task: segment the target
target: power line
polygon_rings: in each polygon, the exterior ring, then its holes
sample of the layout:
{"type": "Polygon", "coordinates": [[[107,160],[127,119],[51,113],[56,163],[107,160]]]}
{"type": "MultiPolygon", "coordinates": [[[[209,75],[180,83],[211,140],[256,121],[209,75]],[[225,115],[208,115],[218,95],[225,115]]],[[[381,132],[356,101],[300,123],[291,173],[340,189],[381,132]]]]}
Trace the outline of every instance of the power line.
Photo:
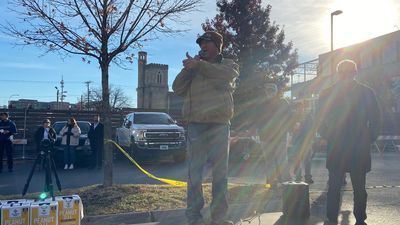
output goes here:
{"type": "MultiPolygon", "coordinates": [[[[59,83],[59,81],[48,81],[32,80],[0,80],[0,82],[9,82],[26,83],[59,83]]],[[[83,83],[80,81],[64,81],[64,83],[83,83]]]]}
{"type": "MultiPolygon", "coordinates": [[[[19,83],[50,83],[54,84],[55,83],[59,83],[59,81],[49,81],[31,80],[0,80],[0,82],[4,82],[19,83]]],[[[111,83],[111,85],[122,87],[133,87],[134,85],[119,84],[115,84],[111,83]]],[[[64,84],[72,83],[79,84],[77,83],[82,83],[82,81],[64,81],[64,84]]],[[[97,84],[99,84],[96,82],[92,81],[92,83],[97,84]]],[[[99,85],[95,85],[97,86],[99,85]]]]}
{"type": "MultiPolygon", "coordinates": [[[[54,98],[54,96],[38,96],[30,95],[26,95],[24,96],[19,96],[20,99],[25,98],[33,98],[31,97],[40,98],[54,98]]],[[[81,96],[79,95],[70,95],[68,96],[74,97],[81,96]]],[[[1,99],[7,99],[10,97],[2,97],[0,96],[1,99]]]]}

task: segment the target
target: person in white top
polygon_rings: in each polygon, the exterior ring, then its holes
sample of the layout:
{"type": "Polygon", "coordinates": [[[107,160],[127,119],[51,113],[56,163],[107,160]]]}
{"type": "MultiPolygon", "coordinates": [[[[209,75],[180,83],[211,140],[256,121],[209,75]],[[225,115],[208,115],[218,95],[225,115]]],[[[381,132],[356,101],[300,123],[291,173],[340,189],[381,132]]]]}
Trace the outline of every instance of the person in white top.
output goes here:
{"type": "Polygon", "coordinates": [[[76,122],[75,118],[71,117],[68,121],[66,125],[64,126],[60,132],[61,137],[62,135],[62,140],[61,144],[65,146],[64,153],[64,162],[65,164],[64,169],[74,169],[74,165],[76,157],[75,150],[76,146],[80,145],[79,144],[79,139],[81,132],[80,128],[76,122]]]}

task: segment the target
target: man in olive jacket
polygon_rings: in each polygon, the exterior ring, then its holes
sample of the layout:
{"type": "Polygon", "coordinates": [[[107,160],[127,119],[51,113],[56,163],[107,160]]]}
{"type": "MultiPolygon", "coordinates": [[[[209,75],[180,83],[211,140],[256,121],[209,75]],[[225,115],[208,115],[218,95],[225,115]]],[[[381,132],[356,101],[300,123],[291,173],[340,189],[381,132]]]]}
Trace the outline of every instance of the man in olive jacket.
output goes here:
{"type": "Polygon", "coordinates": [[[357,221],[356,225],[365,225],[366,214],[367,194],[365,187],[366,179],[366,173],[371,170],[371,161],[370,146],[376,140],[379,131],[380,117],[379,108],[376,97],[372,89],[360,83],[354,79],[357,73],[357,66],[352,60],[344,60],[338,64],[337,69],[339,79],[337,83],[322,92],[319,99],[317,114],[317,120],[319,123],[319,133],[327,142],[327,155],[326,166],[329,171],[329,186],[327,196],[327,218],[329,222],[336,224],[340,205],[340,191],[342,182],[346,172],[350,172],[354,193],[354,215],[357,221]]]}
{"type": "Polygon", "coordinates": [[[189,163],[187,201],[187,206],[186,215],[190,225],[205,225],[200,212],[204,205],[204,201],[202,189],[202,176],[203,168],[207,162],[211,163],[213,180],[212,183],[212,194],[211,213],[212,225],[225,225],[233,224],[231,221],[225,220],[226,212],[228,207],[227,198],[227,175],[230,120],[233,115],[233,100],[232,96],[235,80],[238,75],[238,65],[232,60],[226,59],[222,57],[221,53],[223,42],[222,36],[216,32],[206,32],[195,41],[201,48],[199,55],[192,57],[187,53],[186,58],[183,62],[184,68],[177,76],[173,84],[173,89],[176,94],[184,97],[184,103],[182,111],[184,118],[188,124],[188,143],[189,163]]]}

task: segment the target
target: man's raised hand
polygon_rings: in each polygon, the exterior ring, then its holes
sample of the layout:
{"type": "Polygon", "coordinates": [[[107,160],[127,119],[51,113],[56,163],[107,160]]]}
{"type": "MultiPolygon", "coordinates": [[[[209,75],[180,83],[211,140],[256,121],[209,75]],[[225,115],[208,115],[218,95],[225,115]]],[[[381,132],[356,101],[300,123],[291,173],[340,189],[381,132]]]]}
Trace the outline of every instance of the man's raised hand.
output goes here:
{"type": "Polygon", "coordinates": [[[199,59],[195,57],[194,59],[192,56],[191,57],[187,51],[186,53],[186,57],[188,57],[184,60],[183,61],[183,66],[187,69],[192,69],[196,67],[199,61],[199,59]]]}

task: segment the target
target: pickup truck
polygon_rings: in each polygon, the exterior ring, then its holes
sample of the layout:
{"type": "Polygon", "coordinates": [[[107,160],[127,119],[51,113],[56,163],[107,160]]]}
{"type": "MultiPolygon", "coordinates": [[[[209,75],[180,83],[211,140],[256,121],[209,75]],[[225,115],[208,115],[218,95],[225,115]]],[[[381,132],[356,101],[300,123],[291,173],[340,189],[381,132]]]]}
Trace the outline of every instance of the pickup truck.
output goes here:
{"type": "Polygon", "coordinates": [[[137,159],[151,159],[163,157],[172,157],[175,162],[183,162],[186,157],[186,146],[185,131],[183,127],[177,125],[175,120],[172,119],[168,114],[160,112],[133,112],[126,115],[120,128],[117,128],[116,135],[117,143],[137,159]]]}

